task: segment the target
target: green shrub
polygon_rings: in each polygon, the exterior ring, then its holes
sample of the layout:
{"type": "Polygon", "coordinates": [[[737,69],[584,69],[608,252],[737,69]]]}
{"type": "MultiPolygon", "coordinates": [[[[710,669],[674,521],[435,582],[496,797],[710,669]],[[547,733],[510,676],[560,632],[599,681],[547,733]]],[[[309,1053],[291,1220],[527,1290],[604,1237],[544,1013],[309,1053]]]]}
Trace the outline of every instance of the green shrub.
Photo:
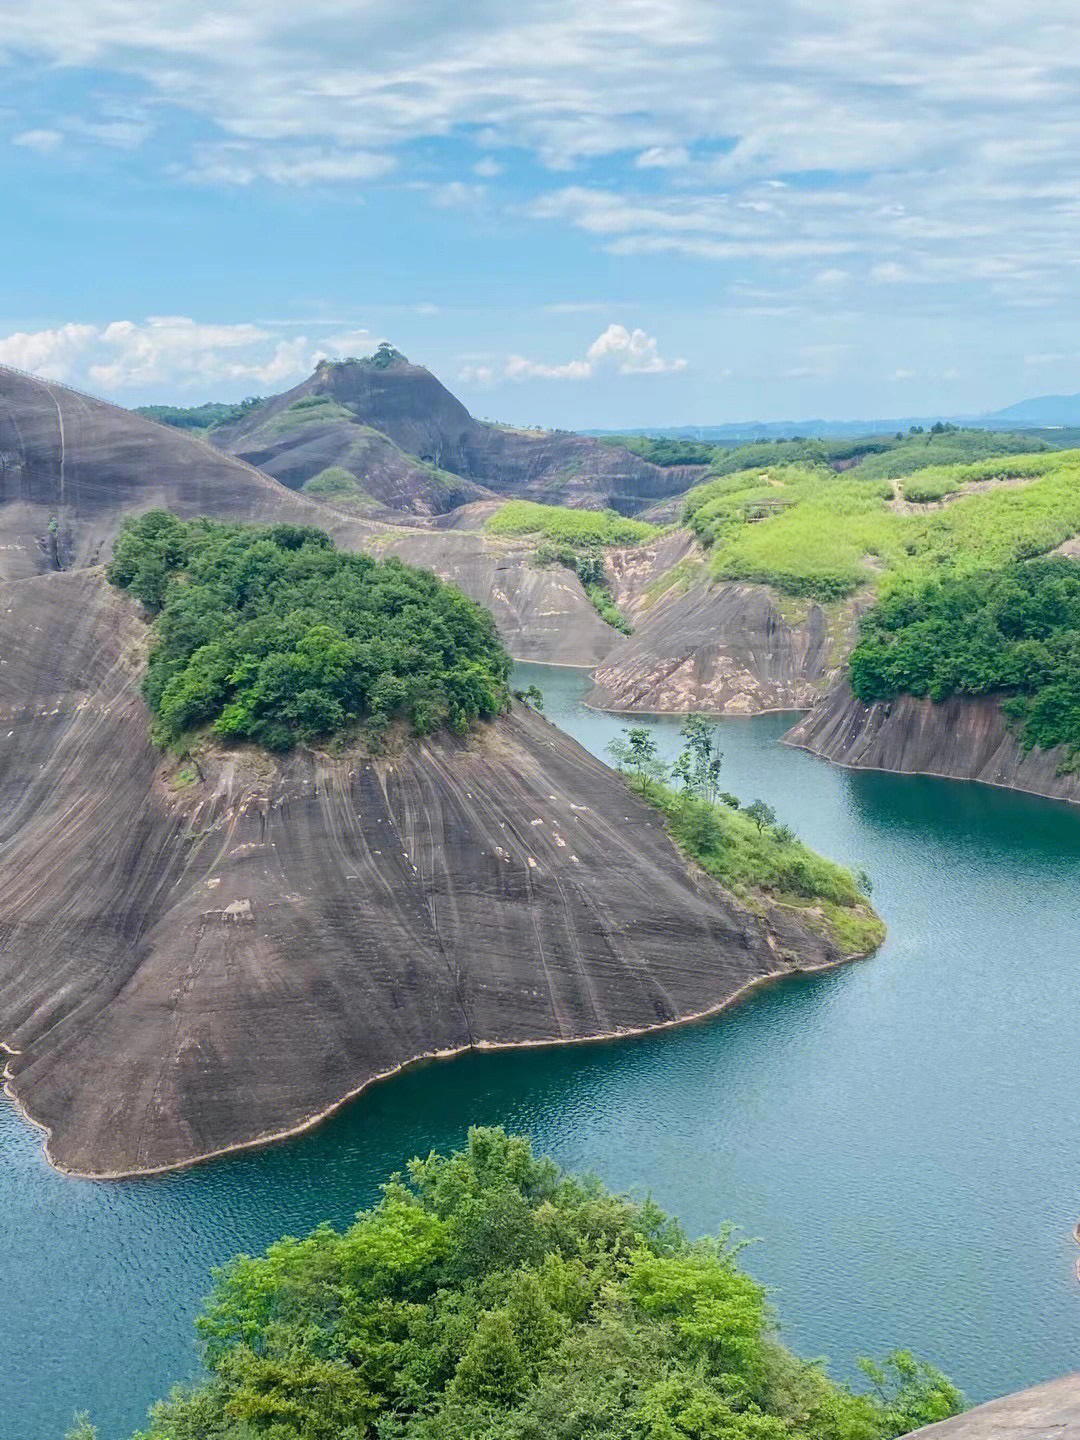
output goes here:
{"type": "Polygon", "coordinates": [[[161,744],[178,744],[190,731],[206,725],[224,739],[251,739],[275,750],[367,723],[378,727],[403,716],[422,734],[446,724],[461,734],[474,720],[499,714],[508,702],[509,660],[488,612],[430,573],[398,562],[336,551],[326,533],[310,527],[222,525],[206,520],[182,522],[165,512],[152,512],[122,526],[108,571],[109,582],[131,592],[153,612],[155,639],[142,689],[156,717],[155,734],[161,744]]]}
{"type": "Polygon", "coordinates": [[[954,694],[975,696],[1001,692],[1009,696],[1005,709],[1025,748],[1065,746],[1071,763],[1080,752],[1080,563],[1060,556],[1013,564],[997,572],[946,575],[938,579],[895,586],[861,621],[859,642],[851,657],[851,684],[857,697],[868,703],[905,692],[941,701],[954,694]]]}
{"type": "Polygon", "coordinates": [[[415,1160],[384,1186],[382,1200],[341,1234],[324,1225],[303,1239],[280,1239],[261,1257],[239,1256],[215,1275],[215,1288],[199,1322],[207,1376],[154,1407],[143,1440],[568,1440],[886,1440],[957,1412],[962,1397],[940,1373],[900,1350],[879,1366],[865,1364],[870,1393],[857,1393],[830,1380],[819,1362],[802,1362],[779,1343],[764,1287],[741,1270],[730,1232],[692,1242],[652,1201],[636,1202],[610,1194],[597,1182],[567,1177],[549,1160],[534,1156],[528,1139],[496,1129],[473,1129],[464,1152],[415,1160]]]}

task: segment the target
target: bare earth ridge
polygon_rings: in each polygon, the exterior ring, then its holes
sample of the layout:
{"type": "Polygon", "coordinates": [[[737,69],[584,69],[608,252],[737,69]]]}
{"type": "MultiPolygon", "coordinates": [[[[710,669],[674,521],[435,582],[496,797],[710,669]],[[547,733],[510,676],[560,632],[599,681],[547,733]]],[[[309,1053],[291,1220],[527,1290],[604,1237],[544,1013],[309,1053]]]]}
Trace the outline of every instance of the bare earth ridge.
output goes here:
{"type": "Polygon", "coordinates": [[[844,959],[796,913],[770,904],[755,912],[688,865],[673,847],[656,812],[572,740],[523,707],[466,741],[436,736],[381,762],[303,751],[280,763],[255,755],[211,755],[186,785],[149,744],[139,681],[148,635],[134,604],[111,590],[98,570],[8,582],[0,593],[0,1038],[8,1049],[8,1088],[30,1117],[49,1130],[48,1155],[60,1167],[87,1175],[123,1175],[167,1168],[305,1128],[375,1078],[420,1057],[478,1046],[544,1043],[623,1034],[715,1011],[753,983],[844,959]]]}

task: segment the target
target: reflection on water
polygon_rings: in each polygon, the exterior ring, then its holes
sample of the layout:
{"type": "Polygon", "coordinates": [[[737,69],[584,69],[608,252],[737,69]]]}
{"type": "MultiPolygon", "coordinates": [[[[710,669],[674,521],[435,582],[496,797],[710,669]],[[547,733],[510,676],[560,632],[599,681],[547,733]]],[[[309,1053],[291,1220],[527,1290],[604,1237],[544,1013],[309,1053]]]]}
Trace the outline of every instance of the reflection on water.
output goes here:
{"type": "MultiPolygon", "coordinates": [[[[377,1183],[414,1153],[459,1142],[470,1123],[501,1123],[528,1131],[567,1166],[593,1169],[614,1187],[652,1193],[699,1232],[730,1219],[761,1241],[745,1253],[748,1265],[775,1288],[789,1342],[846,1370],[855,1354],[907,1343],[947,1369],[975,1400],[1078,1367],[1080,1301],[1071,1228],[1080,1214],[1080,1000],[1075,982],[1080,814],[1059,805],[970,785],[841,771],[776,743],[789,721],[777,716],[723,723],[724,785],[747,800],[760,794],[815,847],[869,870],[890,939],[875,960],[773,989],[719,1020],[626,1042],[461,1058],[380,1084],[318,1132],[274,1149],[221,1161],[182,1175],[117,1185],[69,1181],[43,1165],[37,1134],[0,1102],[0,1284],[5,1306],[5,1363],[0,1372],[0,1436],[5,1440],[58,1440],[76,1407],[90,1408],[105,1440],[121,1440],[139,1421],[149,1400],[196,1367],[190,1323],[214,1263],[325,1219],[340,1223],[377,1197],[377,1183]]],[[[625,721],[583,709],[584,675],[522,667],[522,683],[539,683],[551,717],[598,753],[625,721]]],[[[655,725],[669,754],[677,747],[677,720],[655,725]]]]}

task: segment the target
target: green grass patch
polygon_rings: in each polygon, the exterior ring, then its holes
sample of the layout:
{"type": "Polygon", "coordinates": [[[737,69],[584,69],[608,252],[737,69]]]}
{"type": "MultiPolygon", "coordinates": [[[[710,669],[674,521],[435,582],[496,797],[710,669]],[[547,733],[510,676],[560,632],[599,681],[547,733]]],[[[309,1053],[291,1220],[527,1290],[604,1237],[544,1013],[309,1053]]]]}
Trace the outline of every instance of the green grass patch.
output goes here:
{"type": "Polygon", "coordinates": [[[265,426],[265,433],[272,435],[287,433],[307,425],[328,423],[340,420],[351,421],[355,419],[352,412],[328,395],[321,394],[301,398],[291,404],[288,408],[274,416],[265,426]]]}
{"type": "Polygon", "coordinates": [[[535,535],[559,542],[582,546],[613,546],[645,543],[660,533],[660,528],[646,522],[625,517],[612,510],[589,510],[547,505],[532,501],[514,500],[502,506],[486,521],[485,530],[496,535],[535,535]]]}
{"type": "Polygon", "coordinates": [[[688,492],[683,519],[711,552],[711,570],[716,577],[767,583],[788,594],[826,601],[842,599],[871,582],[886,587],[892,580],[994,568],[1047,552],[1080,530],[1080,452],[1070,450],[1013,459],[1003,466],[999,459],[952,467],[930,479],[943,494],[992,478],[1028,478],[1022,488],[991,489],[959,497],[946,508],[926,514],[899,514],[891,510],[892,480],[864,478],[859,470],[841,472],[793,466],[741,472],[710,481],[688,492]]]}
{"type": "Polygon", "coordinates": [[[377,508],[377,503],[361,486],[356,476],[341,466],[331,466],[311,477],[302,488],[304,492],[326,500],[348,501],[353,508],[377,508]]]}

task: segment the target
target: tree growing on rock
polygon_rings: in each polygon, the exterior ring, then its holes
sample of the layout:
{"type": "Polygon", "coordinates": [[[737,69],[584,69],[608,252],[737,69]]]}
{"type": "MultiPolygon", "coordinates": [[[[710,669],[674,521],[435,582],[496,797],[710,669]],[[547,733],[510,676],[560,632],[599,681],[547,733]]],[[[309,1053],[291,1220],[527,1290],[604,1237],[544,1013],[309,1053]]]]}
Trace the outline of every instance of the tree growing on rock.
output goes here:
{"type": "Polygon", "coordinates": [[[663,783],[668,773],[668,766],[659,758],[657,743],[651,731],[645,727],[630,727],[624,729],[621,734],[609,743],[607,750],[620,770],[629,771],[639,783],[643,793],[648,794],[651,783],[663,783]]]}

